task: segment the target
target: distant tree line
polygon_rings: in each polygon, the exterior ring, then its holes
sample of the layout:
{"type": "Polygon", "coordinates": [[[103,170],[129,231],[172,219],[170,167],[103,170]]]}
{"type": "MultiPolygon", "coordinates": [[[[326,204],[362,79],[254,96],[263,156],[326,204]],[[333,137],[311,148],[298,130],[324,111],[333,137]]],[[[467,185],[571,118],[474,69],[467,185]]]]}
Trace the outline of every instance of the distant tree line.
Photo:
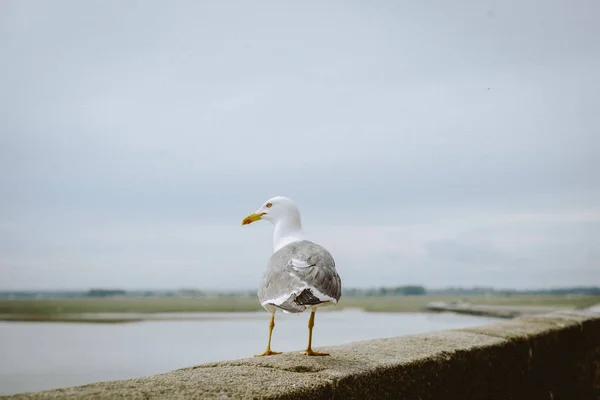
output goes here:
{"type": "Polygon", "coordinates": [[[87,297],[105,297],[118,296],[122,296],[126,295],[126,291],[125,290],[117,289],[91,289],[84,295],[87,297]]]}
{"type": "Polygon", "coordinates": [[[343,295],[350,297],[358,297],[381,296],[415,296],[428,294],[426,290],[423,286],[413,285],[405,285],[407,286],[388,287],[384,287],[365,289],[351,288],[343,289],[343,295]]]}
{"type": "MultiPolygon", "coordinates": [[[[579,295],[596,296],[600,295],[600,287],[595,286],[585,287],[556,288],[529,290],[497,289],[490,287],[475,287],[469,288],[453,287],[438,289],[427,289],[423,286],[417,285],[404,285],[404,286],[369,288],[343,288],[343,295],[348,297],[387,296],[450,295],[473,296],[482,295],[501,296],[524,295],[579,295]]],[[[225,297],[256,296],[256,290],[246,290],[232,291],[185,289],[173,290],[129,290],[101,288],[95,288],[85,291],[0,291],[0,299],[37,298],[68,298],[125,296],[130,297],[185,297],[189,298],[214,297],[225,297]]]]}
{"type": "Polygon", "coordinates": [[[497,289],[490,287],[476,287],[470,288],[454,287],[439,289],[429,289],[427,294],[434,295],[496,295],[500,296],[523,295],[600,295],[600,287],[591,286],[589,287],[576,287],[554,288],[528,290],[506,289],[497,289]]]}

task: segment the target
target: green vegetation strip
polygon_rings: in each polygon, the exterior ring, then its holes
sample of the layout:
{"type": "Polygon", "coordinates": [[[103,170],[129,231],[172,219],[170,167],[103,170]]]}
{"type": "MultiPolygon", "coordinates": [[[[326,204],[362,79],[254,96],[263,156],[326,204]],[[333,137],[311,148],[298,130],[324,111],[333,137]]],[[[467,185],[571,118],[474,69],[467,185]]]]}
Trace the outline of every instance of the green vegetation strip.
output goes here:
{"type": "MultiPolygon", "coordinates": [[[[133,322],[143,320],[139,315],[128,317],[124,315],[114,317],[102,316],[80,315],[103,313],[128,314],[216,312],[249,312],[262,310],[255,296],[227,296],[221,297],[174,298],[139,298],[123,297],[101,298],[35,299],[0,300],[0,320],[9,321],[97,322],[133,322]]],[[[600,296],[523,295],[507,296],[390,296],[350,297],[342,298],[337,308],[360,308],[370,312],[426,312],[426,305],[431,302],[449,302],[463,300],[475,305],[528,306],[548,306],[568,308],[585,308],[600,303],[600,296]]]]}

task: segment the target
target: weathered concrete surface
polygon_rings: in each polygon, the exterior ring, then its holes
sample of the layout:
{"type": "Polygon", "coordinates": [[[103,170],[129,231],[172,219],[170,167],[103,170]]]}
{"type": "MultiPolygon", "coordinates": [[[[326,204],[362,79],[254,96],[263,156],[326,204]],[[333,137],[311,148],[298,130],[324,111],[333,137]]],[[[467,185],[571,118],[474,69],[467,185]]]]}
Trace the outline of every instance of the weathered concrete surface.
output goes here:
{"type": "Polygon", "coordinates": [[[355,343],[350,345],[327,348],[333,354],[328,357],[308,357],[294,353],[201,365],[147,378],[99,383],[72,388],[6,397],[13,399],[306,399],[594,399],[600,398],[600,315],[581,312],[558,312],[534,317],[527,317],[482,327],[355,343]]]}
{"type": "Polygon", "coordinates": [[[513,318],[526,315],[532,315],[541,314],[559,311],[568,311],[568,308],[560,307],[538,306],[530,306],[516,305],[512,306],[504,305],[476,305],[461,301],[456,302],[432,302],[427,304],[426,308],[431,311],[455,312],[456,313],[483,316],[488,316],[502,318],[513,318]]]}

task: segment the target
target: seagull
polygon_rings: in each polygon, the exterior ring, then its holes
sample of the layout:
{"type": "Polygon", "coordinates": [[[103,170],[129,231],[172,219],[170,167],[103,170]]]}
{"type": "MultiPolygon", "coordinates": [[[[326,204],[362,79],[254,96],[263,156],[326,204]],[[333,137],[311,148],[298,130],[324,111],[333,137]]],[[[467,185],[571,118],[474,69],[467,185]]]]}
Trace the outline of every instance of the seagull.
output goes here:
{"type": "Polygon", "coordinates": [[[271,350],[271,339],[274,326],[276,311],[281,310],[285,313],[300,313],[310,309],[308,324],[309,333],[307,349],[302,353],[311,356],[325,356],[330,354],[312,351],[312,330],[314,326],[315,313],[318,307],[336,305],[341,296],[341,280],[336,270],[334,259],[327,249],[305,238],[302,227],[299,209],[293,201],[286,197],[278,196],[268,200],[256,211],[243,219],[242,225],[247,225],[260,220],[266,220],[274,224],[273,245],[273,253],[258,289],[258,297],[261,304],[270,314],[268,343],[265,352],[254,356],[268,356],[282,353],[271,350]]]}

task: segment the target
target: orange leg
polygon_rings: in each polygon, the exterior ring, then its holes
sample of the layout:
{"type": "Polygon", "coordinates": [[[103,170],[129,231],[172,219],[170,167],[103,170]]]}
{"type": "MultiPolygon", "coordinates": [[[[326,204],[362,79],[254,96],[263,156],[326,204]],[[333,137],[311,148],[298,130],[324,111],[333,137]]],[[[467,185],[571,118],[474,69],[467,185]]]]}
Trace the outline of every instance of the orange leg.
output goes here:
{"type": "Polygon", "coordinates": [[[312,330],[314,326],[314,323],[315,311],[312,311],[308,322],[309,334],[308,344],[307,348],[304,352],[303,354],[311,356],[326,356],[330,354],[328,353],[316,352],[312,350],[312,330]]]}
{"type": "Polygon", "coordinates": [[[274,317],[275,319],[275,313],[271,313],[270,321],[269,326],[269,336],[267,348],[264,353],[260,354],[256,354],[255,357],[266,356],[272,355],[281,354],[281,352],[276,352],[272,351],[270,347],[271,343],[272,332],[275,326],[274,317]]]}

